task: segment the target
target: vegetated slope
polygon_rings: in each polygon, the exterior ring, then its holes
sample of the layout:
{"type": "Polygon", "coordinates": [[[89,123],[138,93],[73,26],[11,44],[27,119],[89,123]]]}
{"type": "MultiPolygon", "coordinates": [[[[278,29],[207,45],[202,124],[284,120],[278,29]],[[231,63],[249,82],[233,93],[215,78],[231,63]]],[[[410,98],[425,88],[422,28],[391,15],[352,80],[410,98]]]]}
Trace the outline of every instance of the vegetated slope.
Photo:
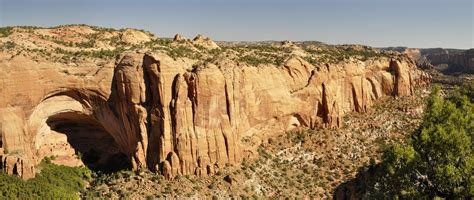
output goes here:
{"type": "Polygon", "coordinates": [[[442,92],[440,87],[436,87],[429,99],[423,120],[419,127],[413,132],[409,140],[405,143],[398,143],[391,146],[384,151],[381,163],[371,165],[360,173],[357,177],[339,188],[337,193],[339,198],[355,198],[378,199],[389,196],[394,198],[411,199],[434,199],[438,198],[449,199],[472,199],[474,195],[474,153],[473,149],[474,139],[474,82],[467,82],[461,86],[447,92],[442,92]]]}
{"type": "Polygon", "coordinates": [[[400,54],[393,51],[386,51],[360,45],[328,45],[318,42],[291,42],[287,41],[281,42],[219,42],[222,46],[220,47],[209,38],[199,35],[192,40],[177,35],[174,39],[160,38],[147,31],[132,29],[120,29],[120,30],[83,25],[66,25],[48,28],[26,26],[20,27],[0,27],[0,49],[17,55],[24,54],[31,55],[34,60],[47,60],[71,64],[85,62],[100,62],[100,60],[114,59],[118,55],[127,50],[139,50],[144,51],[148,50],[165,52],[173,58],[188,58],[207,62],[216,61],[220,58],[215,55],[228,54],[227,50],[232,50],[237,53],[237,59],[248,62],[253,65],[264,64],[270,64],[281,65],[291,55],[298,55],[317,64],[341,62],[348,59],[366,60],[371,58],[384,57],[393,57],[400,54]]]}
{"type": "Polygon", "coordinates": [[[39,174],[35,178],[25,181],[15,176],[11,176],[0,172],[0,199],[79,199],[79,195],[81,192],[85,192],[87,182],[92,180],[92,173],[89,169],[76,167],[74,168],[52,164],[50,158],[43,161],[39,166],[40,170],[39,174]]]}

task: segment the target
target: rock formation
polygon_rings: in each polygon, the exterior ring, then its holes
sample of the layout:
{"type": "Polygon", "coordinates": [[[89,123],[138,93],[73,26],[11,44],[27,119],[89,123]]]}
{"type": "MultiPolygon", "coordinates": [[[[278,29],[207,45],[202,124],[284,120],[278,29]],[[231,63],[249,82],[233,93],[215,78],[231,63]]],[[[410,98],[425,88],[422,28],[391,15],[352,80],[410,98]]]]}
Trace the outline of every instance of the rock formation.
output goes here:
{"type": "Polygon", "coordinates": [[[149,42],[152,38],[152,37],[144,32],[132,29],[127,29],[121,34],[120,39],[124,42],[130,44],[137,44],[145,42],[149,42]]]}
{"type": "Polygon", "coordinates": [[[351,59],[335,64],[311,64],[301,57],[290,55],[280,67],[272,65],[252,66],[229,58],[219,57],[219,62],[198,64],[182,59],[172,58],[165,53],[157,51],[129,51],[118,57],[114,64],[112,60],[99,65],[95,62],[84,62],[82,68],[87,73],[75,73],[63,70],[72,68],[56,61],[36,61],[29,55],[20,54],[13,56],[7,52],[0,53],[0,126],[1,142],[0,163],[6,172],[28,178],[34,175],[36,165],[46,156],[56,156],[54,162],[74,166],[85,164],[94,169],[109,170],[124,168],[138,169],[145,168],[161,173],[169,178],[179,175],[194,174],[202,176],[211,175],[227,164],[238,164],[244,158],[254,156],[258,145],[276,133],[288,131],[301,126],[313,128],[336,128],[341,125],[343,116],[350,112],[366,112],[376,100],[384,96],[402,96],[411,95],[415,87],[429,82],[430,77],[417,69],[413,61],[403,56],[383,57],[361,61],[351,59]]]}
{"type": "MultiPolygon", "coordinates": [[[[74,134],[87,134],[96,133],[101,136],[101,140],[89,141],[89,145],[100,145],[100,141],[112,140],[102,149],[97,147],[96,151],[120,152],[128,157],[134,169],[145,167],[155,170],[159,170],[171,177],[180,174],[208,174],[227,163],[234,164],[238,163],[252,147],[243,146],[241,142],[242,138],[249,137],[258,142],[275,132],[289,130],[298,126],[306,126],[315,128],[322,124],[333,128],[341,125],[341,116],[352,111],[366,111],[376,99],[386,95],[404,96],[412,93],[415,86],[424,82],[426,77],[414,68],[409,60],[388,60],[371,63],[364,67],[354,63],[334,66],[314,66],[297,57],[290,58],[283,68],[267,67],[262,69],[243,66],[203,66],[197,70],[189,72],[183,67],[177,66],[168,58],[147,53],[141,54],[124,55],[115,68],[113,78],[109,81],[112,86],[110,95],[78,86],[51,91],[44,97],[36,100],[29,98],[25,105],[18,99],[4,96],[4,100],[17,101],[18,106],[13,107],[3,104],[2,135],[4,139],[5,148],[12,152],[14,148],[30,149],[24,153],[45,156],[44,149],[55,145],[49,138],[56,131],[61,131],[56,126],[62,126],[62,132],[71,132],[72,124],[80,124],[80,129],[74,134]]],[[[36,90],[40,86],[27,84],[23,89],[3,93],[16,95],[36,90]]],[[[8,153],[4,163],[10,166],[12,162],[20,166],[24,163],[23,159],[29,156],[11,159],[8,153]]],[[[93,140],[79,135],[78,140],[93,140]]],[[[8,74],[15,80],[19,77],[8,74]]],[[[12,172],[25,175],[26,172],[12,172]]],[[[11,65],[16,66],[14,60],[11,65]]]]}
{"type": "Polygon", "coordinates": [[[211,39],[200,34],[199,34],[193,39],[192,43],[195,45],[198,45],[205,48],[210,49],[219,49],[220,47],[213,41],[211,39]]]}
{"type": "Polygon", "coordinates": [[[190,39],[188,39],[183,36],[179,34],[176,34],[173,39],[173,41],[178,42],[184,43],[185,42],[189,40],[190,39]]]}
{"type": "Polygon", "coordinates": [[[474,49],[463,50],[455,49],[443,49],[439,48],[431,49],[401,48],[388,49],[397,51],[403,53],[407,55],[412,59],[417,62],[418,65],[424,68],[429,68],[428,65],[440,66],[436,68],[441,71],[452,72],[467,72],[474,73],[474,49]]]}
{"type": "Polygon", "coordinates": [[[433,51],[429,51],[425,50],[424,53],[427,59],[430,60],[431,64],[436,65],[445,64],[450,65],[450,67],[458,68],[457,70],[461,71],[470,72],[474,72],[474,49],[470,49],[468,50],[457,52],[452,52],[447,50],[433,51]]]}

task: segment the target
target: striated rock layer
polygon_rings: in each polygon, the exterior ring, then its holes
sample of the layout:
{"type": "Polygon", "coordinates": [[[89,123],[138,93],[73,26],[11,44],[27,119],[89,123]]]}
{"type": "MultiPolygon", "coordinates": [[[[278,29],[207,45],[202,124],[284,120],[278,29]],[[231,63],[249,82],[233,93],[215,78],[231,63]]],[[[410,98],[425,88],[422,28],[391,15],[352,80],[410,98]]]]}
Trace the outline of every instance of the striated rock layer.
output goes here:
{"type": "Polygon", "coordinates": [[[1,63],[0,131],[2,140],[1,164],[6,172],[28,178],[34,176],[35,166],[46,156],[56,156],[55,162],[72,166],[83,165],[76,152],[84,152],[83,159],[89,167],[100,169],[104,167],[147,168],[161,173],[169,178],[184,174],[211,175],[226,164],[237,164],[244,158],[253,156],[256,148],[262,141],[279,132],[287,131],[300,126],[315,128],[335,128],[341,125],[341,117],[350,112],[366,112],[376,100],[383,96],[402,96],[411,95],[415,87],[429,82],[429,76],[417,69],[412,61],[404,57],[371,59],[364,62],[351,60],[339,64],[315,66],[296,56],[289,58],[281,67],[269,66],[252,67],[230,60],[222,59],[218,65],[207,64],[193,68],[184,62],[176,61],[164,54],[131,52],[121,56],[115,65],[90,66],[93,72],[81,77],[62,73],[54,63],[38,63],[21,55],[1,63]]]}
{"type": "Polygon", "coordinates": [[[441,71],[450,72],[461,72],[474,73],[474,49],[469,49],[465,50],[459,49],[444,49],[440,48],[426,49],[421,49],[411,48],[400,47],[396,48],[386,48],[389,50],[394,50],[405,54],[422,66],[428,67],[428,63],[434,66],[438,66],[437,69],[441,71]]]}
{"type": "Polygon", "coordinates": [[[459,71],[463,71],[470,72],[474,73],[474,49],[464,50],[459,50],[459,52],[451,52],[447,50],[440,49],[436,49],[431,51],[429,50],[424,50],[422,51],[430,62],[434,65],[446,64],[452,66],[457,67],[459,71]]]}

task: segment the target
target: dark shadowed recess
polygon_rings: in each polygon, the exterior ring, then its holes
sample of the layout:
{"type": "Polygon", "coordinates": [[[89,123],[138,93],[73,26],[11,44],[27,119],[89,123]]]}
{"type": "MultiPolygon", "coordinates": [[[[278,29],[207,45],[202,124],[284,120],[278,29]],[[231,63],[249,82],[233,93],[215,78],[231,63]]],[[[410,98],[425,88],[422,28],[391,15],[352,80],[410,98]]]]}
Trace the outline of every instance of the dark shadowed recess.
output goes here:
{"type": "Polygon", "coordinates": [[[122,170],[131,169],[131,163],[129,158],[124,153],[120,152],[117,144],[109,132],[107,132],[99,122],[89,116],[80,113],[72,112],[67,112],[54,115],[48,118],[47,123],[51,128],[53,130],[65,134],[70,145],[75,149],[76,153],[82,160],[86,166],[92,170],[107,173],[115,172],[122,170]]]}

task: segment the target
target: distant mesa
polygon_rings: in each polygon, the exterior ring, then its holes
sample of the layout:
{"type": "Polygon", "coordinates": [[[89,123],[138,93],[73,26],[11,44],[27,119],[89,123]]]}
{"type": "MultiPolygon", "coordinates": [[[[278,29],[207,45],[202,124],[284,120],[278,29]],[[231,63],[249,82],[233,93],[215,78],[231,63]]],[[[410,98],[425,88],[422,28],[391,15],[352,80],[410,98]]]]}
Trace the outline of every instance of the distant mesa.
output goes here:
{"type": "Polygon", "coordinates": [[[420,67],[425,68],[434,68],[445,73],[455,73],[459,72],[470,73],[474,73],[474,49],[463,50],[459,49],[428,48],[428,49],[411,48],[403,47],[394,47],[390,48],[385,48],[387,49],[399,52],[404,54],[408,56],[416,62],[420,67]]]}

